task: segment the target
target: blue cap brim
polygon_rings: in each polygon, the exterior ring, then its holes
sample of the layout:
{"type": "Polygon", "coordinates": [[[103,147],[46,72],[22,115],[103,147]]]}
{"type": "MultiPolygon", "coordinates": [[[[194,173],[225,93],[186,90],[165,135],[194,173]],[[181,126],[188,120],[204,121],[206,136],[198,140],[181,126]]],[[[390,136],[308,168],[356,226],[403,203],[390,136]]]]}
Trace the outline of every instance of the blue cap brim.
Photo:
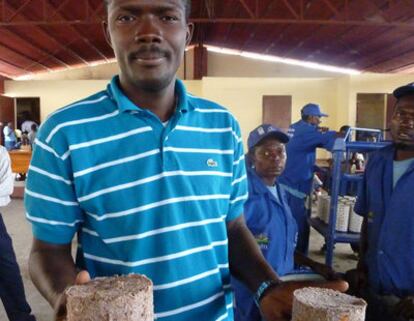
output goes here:
{"type": "Polygon", "coordinates": [[[262,141],[265,139],[270,137],[275,138],[281,142],[281,143],[285,144],[289,142],[289,136],[286,134],[280,131],[272,131],[274,132],[270,132],[265,135],[258,141],[252,146],[249,146],[249,148],[251,148],[257,145],[262,141]]]}

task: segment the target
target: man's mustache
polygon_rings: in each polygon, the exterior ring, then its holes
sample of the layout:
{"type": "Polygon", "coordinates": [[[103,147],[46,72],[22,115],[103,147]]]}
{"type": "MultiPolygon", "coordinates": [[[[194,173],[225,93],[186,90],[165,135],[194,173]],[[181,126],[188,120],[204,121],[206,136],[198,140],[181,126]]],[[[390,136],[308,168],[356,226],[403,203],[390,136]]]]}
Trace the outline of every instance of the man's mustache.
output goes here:
{"type": "Polygon", "coordinates": [[[168,55],[168,51],[164,50],[157,46],[151,45],[153,46],[144,46],[133,52],[129,54],[129,59],[134,59],[143,57],[148,56],[163,57],[168,55]]]}

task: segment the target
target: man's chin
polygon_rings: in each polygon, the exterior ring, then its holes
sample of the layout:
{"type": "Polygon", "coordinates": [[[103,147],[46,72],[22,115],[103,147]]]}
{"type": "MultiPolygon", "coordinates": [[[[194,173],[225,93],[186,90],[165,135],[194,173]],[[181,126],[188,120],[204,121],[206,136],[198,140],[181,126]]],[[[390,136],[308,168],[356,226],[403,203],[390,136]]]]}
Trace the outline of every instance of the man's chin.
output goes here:
{"type": "Polygon", "coordinates": [[[136,82],[137,87],[142,89],[148,92],[158,92],[163,90],[169,86],[173,80],[169,78],[165,77],[166,78],[153,78],[141,79],[137,81],[136,82]]]}

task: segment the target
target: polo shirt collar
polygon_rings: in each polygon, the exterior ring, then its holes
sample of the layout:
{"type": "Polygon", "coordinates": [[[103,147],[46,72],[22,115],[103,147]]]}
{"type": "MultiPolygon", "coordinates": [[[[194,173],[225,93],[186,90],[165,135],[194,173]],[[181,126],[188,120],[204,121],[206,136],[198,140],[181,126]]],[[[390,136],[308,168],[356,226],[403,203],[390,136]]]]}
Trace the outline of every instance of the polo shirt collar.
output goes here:
{"type": "MultiPolygon", "coordinates": [[[[135,105],[123,92],[119,85],[119,75],[113,77],[111,81],[107,87],[108,94],[118,107],[120,112],[133,111],[143,111],[144,109],[139,106],[135,105]]],[[[193,105],[189,101],[185,86],[181,80],[177,79],[175,85],[175,92],[178,99],[177,112],[186,112],[194,109],[193,105]]]]}

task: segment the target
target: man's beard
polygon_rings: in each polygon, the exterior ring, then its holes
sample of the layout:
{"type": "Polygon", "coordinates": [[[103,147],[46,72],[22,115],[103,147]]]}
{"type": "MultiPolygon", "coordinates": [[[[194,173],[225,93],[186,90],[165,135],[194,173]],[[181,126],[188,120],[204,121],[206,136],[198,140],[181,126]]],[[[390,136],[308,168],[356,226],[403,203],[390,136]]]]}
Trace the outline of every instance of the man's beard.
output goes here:
{"type": "Polygon", "coordinates": [[[410,144],[405,143],[401,142],[398,142],[394,143],[394,145],[397,150],[410,151],[414,151],[414,143],[410,144]]]}

